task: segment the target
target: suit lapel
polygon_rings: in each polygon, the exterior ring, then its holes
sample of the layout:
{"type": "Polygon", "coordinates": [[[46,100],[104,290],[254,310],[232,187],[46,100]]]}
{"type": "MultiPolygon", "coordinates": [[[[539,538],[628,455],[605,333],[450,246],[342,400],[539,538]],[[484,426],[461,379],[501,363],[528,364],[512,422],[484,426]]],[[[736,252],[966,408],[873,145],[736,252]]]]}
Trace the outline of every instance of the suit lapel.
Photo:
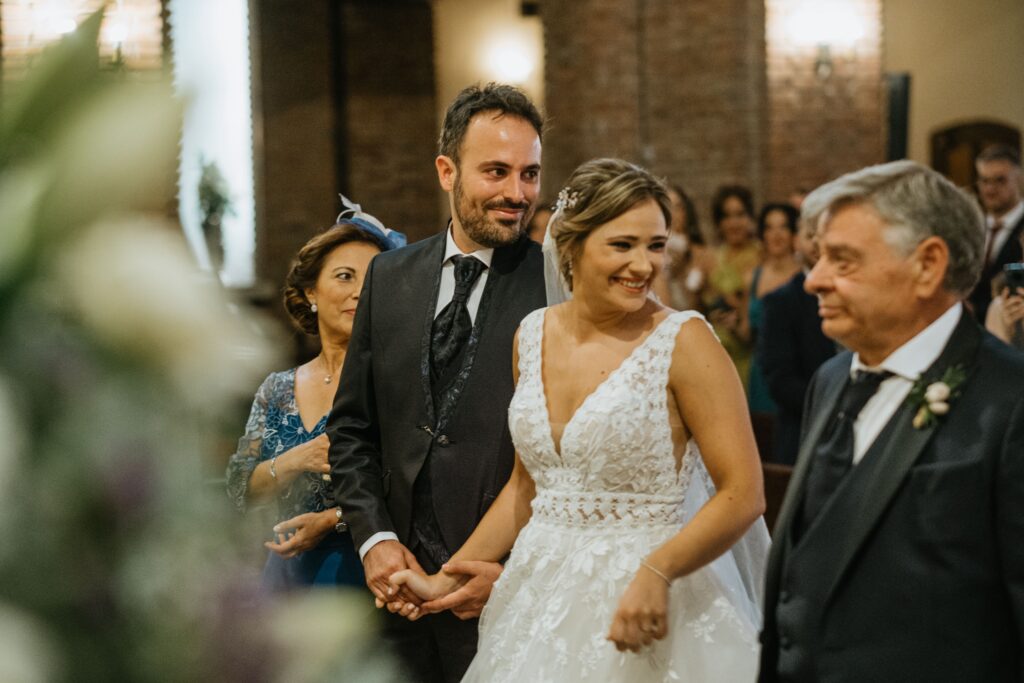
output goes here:
{"type": "Polygon", "coordinates": [[[823,388],[821,398],[811,422],[802,440],[796,463],[779,514],[776,525],[776,533],[790,534],[791,526],[803,497],[806,479],[813,457],[813,451],[835,409],[836,402],[849,379],[849,364],[843,364],[841,372],[837,372],[828,379],[829,385],[823,388]]]}
{"type": "Polygon", "coordinates": [[[767,595],[774,595],[783,567],[783,558],[787,548],[792,546],[793,523],[802,502],[808,473],[813,455],[814,446],[820,438],[826,426],[844,386],[849,380],[849,363],[844,363],[828,376],[819,373],[814,380],[828,383],[822,389],[818,405],[801,441],[801,445],[793,472],[776,522],[767,570],[767,595]]]}
{"type": "Polygon", "coordinates": [[[433,426],[436,422],[430,376],[430,353],[431,335],[439,291],[442,264],[447,236],[447,230],[433,237],[435,244],[431,245],[425,258],[421,259],[410,268],[410,276],[416,282],[432,282],[432,295],[428,299],[425,306],[425,314],[421,338],[420,363],[421,384],[429,424],[433,426]]]}
{"type": "MultiPolygon", "coordinates": [[[[866,460],[857,466],[869,468],[859,486],[864,493],[863,501],[848,525],[846,533],[838,535],[839,543],[834,562],[822,571],[833,571],[833,577],[822,576],[827,587],[826,602],[835,591],[853,558],[879,520],[913,465],[945,418],[941,418],[928,427],[918,429],[913,426],[913,419],[918,407],[904,402],[896,412],[885,430],[890,432],[888,437],[870,463],[866,460]]],[[[940,357],[922,374],[926,382],[937,381],[949,366],[960,365],[966,367],[969,378],[982,337],[981,330],[966,309],[940,357]]],[[[821,514],[826,515],[835,511],[833,505],[827,505],[821,514]]],[[[954,401],[952,411],[957,407],[954,401]]]]}

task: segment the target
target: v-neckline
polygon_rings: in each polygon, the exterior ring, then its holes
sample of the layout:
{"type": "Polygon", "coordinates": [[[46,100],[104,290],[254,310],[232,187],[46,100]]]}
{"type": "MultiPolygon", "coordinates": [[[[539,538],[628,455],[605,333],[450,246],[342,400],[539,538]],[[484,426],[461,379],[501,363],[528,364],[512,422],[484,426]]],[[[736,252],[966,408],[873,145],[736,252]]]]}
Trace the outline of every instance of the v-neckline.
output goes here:
{"type": "Polygon", "coordinates": [[[554,436],[550,414],[548,397],[544,380],[544,334],[547,315],[551,308],[544,310],[541,317],[538,344],[538,377],[541,395],[544,407],[544,417],[547,428],[547,437],[549,445],[553,453],[559,461],[563,461],[563,447],[564,439],[569,428],[577,416],[594,396],[619,373],[634,356],[638,350],[647,344],[660,328],[672,315],[671,312],[663,319],[644,337],[642,341],[629,352],[611,372],[588,393],[568,418],[557,442],[554,436]]]}
{"type": "Polygon", "coordinates": [[[326,413],[315,422],[312,428],[307,427],[300,408],[298,399],[297,390],[298,369],[296,366],[293,371],[291,386],[292,390],[292,403],[299,420],[300,425],[306,434],[312,435],[327,417],[326,413]]]}

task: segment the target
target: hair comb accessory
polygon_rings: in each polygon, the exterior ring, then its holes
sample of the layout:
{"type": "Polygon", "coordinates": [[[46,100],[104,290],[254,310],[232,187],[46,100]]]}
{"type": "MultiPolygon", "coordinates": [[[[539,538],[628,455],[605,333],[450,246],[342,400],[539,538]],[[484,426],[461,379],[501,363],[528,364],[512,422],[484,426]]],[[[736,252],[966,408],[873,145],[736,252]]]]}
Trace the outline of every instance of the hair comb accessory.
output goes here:
{"type": "Polygon", "coordinates": [[[571,209],[575,207],[579,199],[579,193],[576,191],[570,191],[568,187],[565,187],[559,192],[557,201],[555,205],[555,211],[564,211],[567,209],[571,209]]]}
{"type": "Polygon", "coordinates": [[[375,217],[362,211],[361,206],[353,202],[342,194],[338,194],[344,208],[336,218],[335,223],[348,223],[356,226],[368,233],[373,235],[383,241],[387,246],[388,251],[407,245],[407,238],[403,233],[387,228],[375,217]]]}

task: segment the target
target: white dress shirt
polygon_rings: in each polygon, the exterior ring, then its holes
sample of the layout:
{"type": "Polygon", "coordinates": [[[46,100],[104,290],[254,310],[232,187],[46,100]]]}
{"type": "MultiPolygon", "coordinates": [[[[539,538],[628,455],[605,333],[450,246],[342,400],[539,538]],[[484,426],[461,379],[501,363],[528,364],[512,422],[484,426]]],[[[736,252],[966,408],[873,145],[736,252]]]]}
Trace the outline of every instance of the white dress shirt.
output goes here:
{"type": "Polygon", "coordinates": [[[488,276],[489,268],[493,257],[494,249],[490,248],[467,253],[459,249],[454,240],[450,226],[447,233],[446,247],[442,264],[441,277],[437,302],[435,310],[435,319],[454,296],[455,285],[454,264],[451,257],[459,255],[475,257],[485,264],[485,268],[474,283],[466,305],[474,324],[488,276]]]}
{"type": "Polygon", "coordinates": [[[876,367],[867,367],[855,352],[850,368],[851,378],[858,370],[879,371],[889,371],[894,375],[886,379],[861,411],[854,424],[854,446],[853,465],[859,463],[882,430],[908,396],[914,384],[925,370],[933,364],[947,344],[963,313],[963,306],[959,301],[914,337],[894,351],[876,367]]]}
{"type": "Polygon", "coordinates": [[[998,254],[1008,240],[1013,228],[1024,215],[1024,199],[999,219],[1002,225],[1000,231],[993,237],[991,230],[996,218],[988,213],[985,218],[986,230],[985,250],[982,254],[989,254],[991,263],[995,262],[998,254]],[[994,241],[989,251],[989,240],[994,241]]]}
{"type": "MultiPolygon", "coordinates": [[[[435,312],[435,318],[453,298],[455,287],[454,264],[452,257],[458,255],[477,257],[486,266],[474,283],[466,304],[471,320],[475,323],[481,299],[486,283],[491,262],[493,257],[494,249],[489,248],[467,253],[462,251],[454,241],[450,225],[447,231],[446,246],[442,266],[438,297],[435,312]]],[[[359,550],[361,561],[370,549],[379,542],[387,540],[398,540],[397,534],[390,531],[382,531],[374,534],[363,543],[359,550]]]]}

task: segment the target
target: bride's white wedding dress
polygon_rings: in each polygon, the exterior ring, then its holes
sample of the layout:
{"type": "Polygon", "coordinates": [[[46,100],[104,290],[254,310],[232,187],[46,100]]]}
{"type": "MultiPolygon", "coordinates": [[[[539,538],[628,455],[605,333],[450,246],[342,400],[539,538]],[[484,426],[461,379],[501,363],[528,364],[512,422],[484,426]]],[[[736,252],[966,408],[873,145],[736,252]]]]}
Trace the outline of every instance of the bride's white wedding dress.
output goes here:
{"type": "Polygon", "coordinates": [[[762,520],[755,530],[754,557],[736,562],[732,553],[671,584],[667,637],[638,653],[620,653],[606,637],[620,599],[643,558],[675,534],[707,499],[709,482],[694,441],[689,442],[678,471],[671,438],[667,396],[668,374],[679,326],[699,314],[685,311],[669,315],[582,404],[565,427],[559,449],[554,445],[541,375],[541,357],[544,308],[524,318],[519,334],[519,382],[509,409],[509,425],[518,453],[537,486],[530,520],[521,532],[481,617],[479,650],[463,681],[531,683],[689,681],[736,683],[755,680],[759,618],[752,587],[758,586],[768,541],[762,520]]]}

